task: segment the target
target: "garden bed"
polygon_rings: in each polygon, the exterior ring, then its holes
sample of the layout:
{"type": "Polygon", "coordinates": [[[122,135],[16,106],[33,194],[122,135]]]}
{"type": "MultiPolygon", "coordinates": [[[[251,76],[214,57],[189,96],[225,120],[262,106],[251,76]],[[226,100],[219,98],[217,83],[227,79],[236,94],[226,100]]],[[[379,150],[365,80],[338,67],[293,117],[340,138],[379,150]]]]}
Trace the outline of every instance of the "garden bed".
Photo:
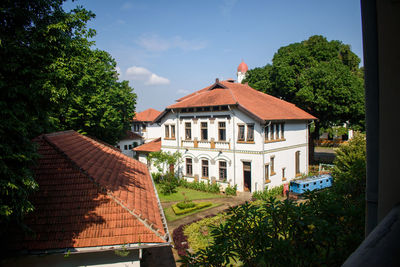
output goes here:
{"type": "Polygon", "coordinates": [[[213,204],[210,202],[201,202],[199,203],[193,203],[192,202],[193,206],[184,208],[180,208],[179,205],[179,203],[172,205],[172,209],[176,215],[181,215],[189,213],[193,211],[203,209],[203,208],[211,206],[213,204]]]}
{"type": "Polygon", "coordinates": [[[173,210],[172,211],[172,206],[164,209],[164,213],[166,218],[168,222],[172,222],[179,219],[207,210],[222,205],[222,203],[214,203],[210,205],[212,206],[205,207],[201,209],[194,210],[184,214],[178,215],[177,216],[173,210]]]}

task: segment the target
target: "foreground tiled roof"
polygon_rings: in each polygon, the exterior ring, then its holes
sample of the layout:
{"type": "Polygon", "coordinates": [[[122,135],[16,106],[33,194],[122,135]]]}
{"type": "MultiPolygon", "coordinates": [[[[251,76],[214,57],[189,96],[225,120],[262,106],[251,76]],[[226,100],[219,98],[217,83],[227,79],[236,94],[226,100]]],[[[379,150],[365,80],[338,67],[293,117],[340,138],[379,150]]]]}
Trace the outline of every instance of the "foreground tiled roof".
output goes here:
{"type": "Polygon", "coordinates": [[[210,106],[229,105],[235,105],[261,120],[311,120],[317,118],[297,107],[293,104],[264,93],[258,91],[244,84],[235,83],[224,81],[220,82],[218,81],[213,85],[202,89],[177,100],[178,102],[167,107],[167,109],[210,106]]]}
{"type": "Polygon", "coordinates": [[[43,135],[34,140],[39,144],[38,152],[41,156],[34,170],[39,187],[39,191],[32,195],[31,200],[36,209],[27,218],[26,223],[35,232],[36,236],[28,236],[16,235],[16,249],[41,250],[119,245],[131,243],[167,243],[167,236],[158,200],[146,165],[94,140],[72,131],[43,135]]]}
{"type": "Polygon", "coordinates": [[[133,150],[140,152],[153,152],[160,151],[161,149],[161,138],[159,138],[147,143],[143,144],[137,147],[133,148],[133,150]]]}
{"type": "Polygon", "coordinates": [[[127,131],[126,134],[121,140],[132,140],[143,139],[141,138],[143,137],[138,134],[131,131],[127,131]]]}
{"type": "Polygon", "coordinates": [[[134,121],[149,122],[153,121],[156,117],[160,115],[161,112],[151,108],[148,109],[141,112],[137,113],[133,119],[134,121]]]}

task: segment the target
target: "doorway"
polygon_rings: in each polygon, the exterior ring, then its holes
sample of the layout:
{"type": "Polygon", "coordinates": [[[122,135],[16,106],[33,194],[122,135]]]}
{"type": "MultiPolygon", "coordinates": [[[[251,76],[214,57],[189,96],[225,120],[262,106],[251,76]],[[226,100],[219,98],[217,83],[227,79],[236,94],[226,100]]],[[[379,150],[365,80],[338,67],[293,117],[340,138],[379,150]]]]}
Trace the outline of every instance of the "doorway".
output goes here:
{"type": "Polygon", "coordinates": [[[244,176],[243,187],[245,192],[251,192],[251,162],[243,162],[243,178],[244,176]]]}

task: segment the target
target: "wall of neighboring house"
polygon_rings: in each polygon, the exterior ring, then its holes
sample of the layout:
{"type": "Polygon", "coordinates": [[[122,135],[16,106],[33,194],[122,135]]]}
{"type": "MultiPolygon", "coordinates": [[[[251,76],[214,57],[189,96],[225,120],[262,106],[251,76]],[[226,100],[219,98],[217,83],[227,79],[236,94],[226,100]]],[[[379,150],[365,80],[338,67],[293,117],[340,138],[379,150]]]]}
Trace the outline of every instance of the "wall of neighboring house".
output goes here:
{"type": "Polygon", "coordinates": [[[122,141],[118,142],[117,147],[120,148],[121,152],[126,155],[130,157],[134,157],[135,156],[135,152],[131,149],[142,144],[144,142],[140,139],[134,139],[132,140],[120,140],[122,141]]]}
{"type": "Polygon", "coordinates": [[[272,187],[280,185],[296,177],[295,169],[296,153],[298,151],[299,173],[306,173],[308,169],[308,135],[307,122],[303,121],[297,122],[279,121],[279,135],[271,141],[264,142],[265,130],[265,124],[256,121],[248,115],[237,109],[232,110],[208,112],[184,113],[169,113],[163,118],[161,130],[162,142],[162,150],[174,153],[178,148],[183,157],[183,161],[177,171],[190,181],[197,179],[201,181],[211,181],[215,180],[224,187],[237,184],[239,191],[244,191],[244,172],[249,170],[251,183],[250,187],[251,191],[263,190],[265,186],[272,187]],[[219,161],[226,162],[226,179],[223,183],[220,179],[219,161]],[[219,122],[225,123],[226,141],[219,141],[219,122]],[[208,136],[207,140],[201,140],[201,129],[202,123],[207,123],[208,136]],[[185,140],[185,123],[191,123],[191,140],[185,140]],[[208,177],[202,177],[202,160],[208,161],[208,177]],[[192,175],[187,175],[186,158],[192,159],[192,175]],[[249,139],[248,128],[254,127],[253,138],[249,139]],[[274,157],[274,170],[275,174],[271,172],[271,157],[274,157]],[[268,169],[268,182],[265,178],[265,167],[267,163],[268,169]],[[239,126],[244,128],[244,136],[239,135],[239,126]],[[281,137],[281,124],[284,124],[284,136],[281,137]],[[282,179],[282,171],[283,167],[285,174],[286,179],[282,179]],[[166,137],[166,125],[168,125],[168,137],[166,137]],[[211,119],[206,117],[211,115],[217,118],[211,119]],[[171,131],[172,125],[175,130],[173,135],[171,131]],[[197,117],[197,119],[184,117],[197,117]],[[244,140],[238,140],[241,136],[244,140]]]}
{"type": "Polygon", "coordinates": [[[149,122],[134,122],[131,127],[132,131],[142,136],[143,138],[145,143],[151,142],[152,141],[160,137],[161,135],[161,127],[159,124],[155,123],[153,124],[149,122]]]}
{"type": "Polygon", "coordinates": [[[67,256],[64,254],[34,255],[22,256],[15,258],[10,258],[5,260],[5,266],[16,266],[14,267],[23,266],[31,266],[35,267],[50,266],[58,266],[62,267],[73,266],[94,266],[98,267],[102,266],[125,267],[125,266],[132,267],[140,267],[139,250],[130,250],[128,255],[124,257],[117,255],[114,251],[110,251],[89,253],[70,254],[67,256]]]}

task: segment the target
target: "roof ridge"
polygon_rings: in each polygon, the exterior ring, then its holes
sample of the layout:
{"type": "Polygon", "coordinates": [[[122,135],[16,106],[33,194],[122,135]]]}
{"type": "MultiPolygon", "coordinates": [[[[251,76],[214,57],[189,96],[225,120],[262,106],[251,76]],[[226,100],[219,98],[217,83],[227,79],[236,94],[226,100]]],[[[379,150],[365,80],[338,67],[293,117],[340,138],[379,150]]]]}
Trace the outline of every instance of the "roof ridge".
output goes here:
{"type": "MultiPolygon", "coordinates": [[[[158,232],[160,229],[153,227],[154,223],[147,223],[148,219],[142,218],[141,214],[136,214],[135,209],[131,210],[127,207],[123,201],[118,199],[112,192],[112,191],[108,189],[104,186],[96,181],[87,171],[79,167],[79,165],[73,160],[60,148],[55,144],[48,138],[47,134],[43,134],[43,139],[53,148],[59,153],[68,161],[80,172],[83,174],[99,188],[103,192],[107,194],[111,198],[119,205],[126,210],[136,218],[146,227],[155,233],[159,237],[164,241],[168,242],[166,237],[164,237],[158,232]]],[[[62,134],[69,133],[71,132],[76,133],[75,131],[71,130],[62,132],[62,134]]],[[[102,143],[100,143],[93,139],[92,140],[105,147],[102,143]]],[[[90,139],[82,134],[81,136],[86,139],[90,139]]],[[[119,154],[127,157],[131,159],[131,158],[127,156],[122,153],[119,154]]],[[[54,135],[48,135],[51,136],[56,136],[54,135]]]]}

